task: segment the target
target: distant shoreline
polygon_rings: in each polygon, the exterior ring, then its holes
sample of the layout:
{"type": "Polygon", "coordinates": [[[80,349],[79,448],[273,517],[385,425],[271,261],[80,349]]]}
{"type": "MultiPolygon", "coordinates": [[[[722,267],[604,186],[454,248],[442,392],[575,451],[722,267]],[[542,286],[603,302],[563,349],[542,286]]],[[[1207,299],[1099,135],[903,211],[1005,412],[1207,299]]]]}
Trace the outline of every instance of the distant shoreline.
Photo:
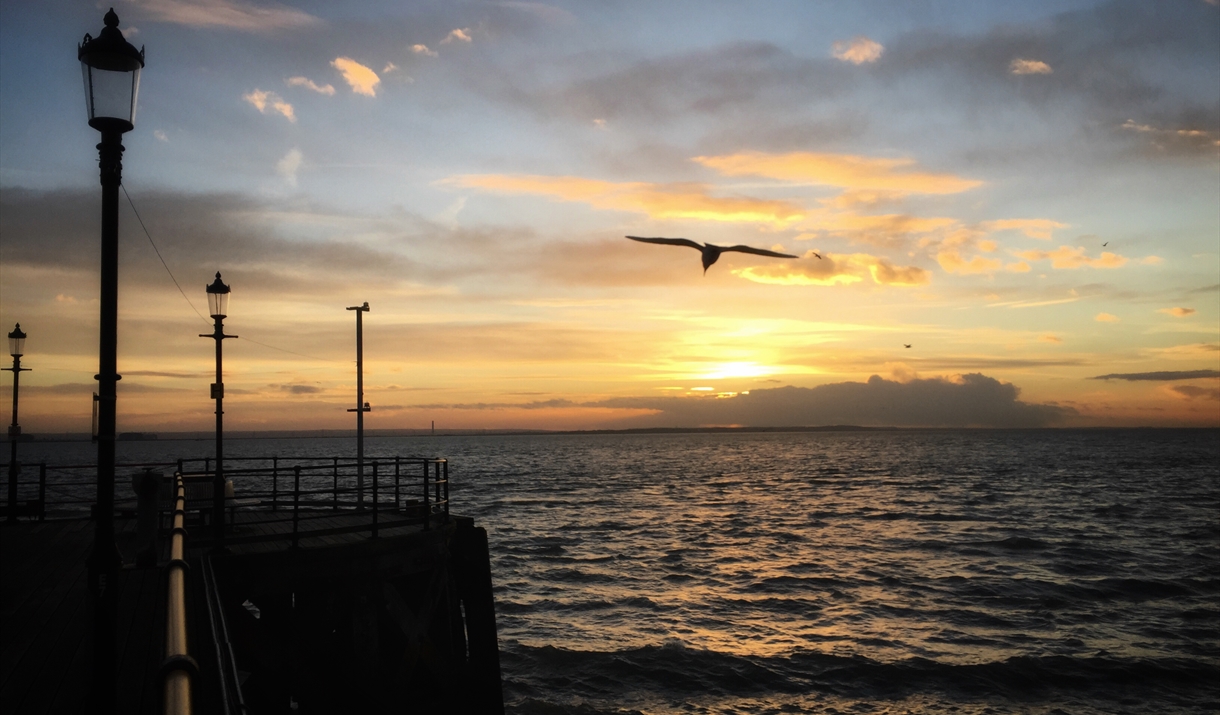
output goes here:
{"type": "MultiPolygon", "coordinates": [[[[838,425],[820,426],[750,427],[668,427],[574,430],[490,429],[393,429],[365,430],[365,438],[406,437],[596,435],[807,433],[838,432],[995,432],[1020,431],[1034,432],[1075,431],[1169,431],[1173,430],[1218,431],[1220,427],[1156,427],[1152,426],[1116,427],[917,427],[838,425]]],[[[226,430],[225,440],[290,439],[351,439],[356,436],[354,430],[268,430],[264,431],[226,430]]],[[[197,431],[183,432],[150,432],[121,441],[210,441],[214,439],[214,432],[197,431]]],[[[26,434],[21,435],[19,443],[89,442],[91,438],[88,434],[68,433],[26,434]]]]}

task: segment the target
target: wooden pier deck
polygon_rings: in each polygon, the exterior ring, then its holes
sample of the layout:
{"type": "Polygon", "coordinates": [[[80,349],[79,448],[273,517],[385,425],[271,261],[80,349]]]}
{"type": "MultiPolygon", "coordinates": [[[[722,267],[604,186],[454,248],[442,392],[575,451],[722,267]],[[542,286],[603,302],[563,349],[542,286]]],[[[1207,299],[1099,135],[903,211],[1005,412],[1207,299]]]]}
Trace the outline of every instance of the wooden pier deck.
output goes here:
{"type": "MultiPolygon", "coordinates": [[[[88,519],[4,522],[0,527],[0,706],[2,713],[90,713],[88,698],[92,669],[92,612],[85,561],[93,546],[94,523],[88,519]]],[[[447,572],[456,527],[470,534],[471,520],[436,513],[426,526],[419,511],[400,511],[383,504],[377,515],[376,537],[372,537],[373,510],[302,508],[297,512],[295,548],[292,508],[250,508],[226,514],[226,553],[217,564],[223,581],[234,581],[223,589],[237,588],[236,574],[244,586],[263,590],[292,582],[294,589],[337,588],[331,585],[380,578],[412,578],[410,574],[447,572]]],[[[160,676],[165,647],[167,535],[162,531],[156,568],[135,569],[136,519],[115,519],[116,542],[125,561],[119,577],[116,667],[117,713],[161,713],[163,683],[160,676]]],[[[483,640],[469,644],[471,656],[482,653],[481,671],[495,678],[483,685],[494,701],[488,711],[500,711],[494,616],[488,579],[483,608],[467,603],[467,616],[480,616],[483,640]]],[[[194,605],[189,643],[202,672],[215,669],[212,643],[202,605],[194,605]]],[[[196,512],[186,526],[188,561],[197,565],[211,550],[212,527],[196,512]]],[[[198,588],[200,569],[192,568],[187,582],[199,604],[204,600],[198,588]]],[[[255,597],[263,606],[264,617],[276,615],[274,595],[255,597]]],[[[373,600],[383,600],[386,587],[378,586],[373,600]]],[[[442,598],[456,610],[456,595],[442,598]]]]}
{"type": "MultiPolygon", "coordinates": [[[[78,713],[91,711],[87,702],[92,663],[92,615],[85,562],[93,543],[93,522],[87,519],[5,523],[0,528],[0,710],[9,715],[20,713],[78,713]]],[[[165,581],[161,568],[121,570],[118,581],[117,710],[124,713],[160,713],[161,683],[156,677],[164,651],[165,581]]],[[[121,537],[134,531],[134,520],[116,521],[120,544],[131,539],[121,537]]]]}

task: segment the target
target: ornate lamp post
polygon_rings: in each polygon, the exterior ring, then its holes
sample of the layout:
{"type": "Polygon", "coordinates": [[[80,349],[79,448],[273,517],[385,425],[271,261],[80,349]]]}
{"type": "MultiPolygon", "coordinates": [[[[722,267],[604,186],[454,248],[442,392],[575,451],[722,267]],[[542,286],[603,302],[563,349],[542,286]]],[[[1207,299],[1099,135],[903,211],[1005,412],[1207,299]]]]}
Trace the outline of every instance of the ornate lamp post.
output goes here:
{"type": "Polygon", "coordinates": [[[20,465],[17,458],[17,442],[22,432],[18,420],[18,399],[19,373],[31,369],[21,367],[20,360],[23,354],[24,341],[27,336],[21,329],[18,322],[13,331],[8,334],[9,348],[13,361],[12,368],[3,368],[14,373],[12,412],[12,421],[8,431],[11,448],[9,467],[9,479],[7,499],[8,520],[14,522],[17,518],[17,482],[20,472],[20,465]]]}
{"type": "MultiPolygon", "coordinates": [[[[347,310],[356,311],[357,395],[356,408],[347,411],[357,413],[357,509],[364,509],[364,454],[363,431],[363,413],[371,411],[371,407],[363,399],[362,329],[362,314],[370,310],[367,300],[360,306],[347,307],[347,310]]],[[[378,508],[375,503],[373,509],[378,508]]]]}
{"type": "Polygon", "coordinates": [[[126,41],[118,28],[119,20],[112,8],[104,17],[104,27],[96,38],[86,35],[78,47],[78,58],[81,62],[90,126],[102,133],[99,148],[102,195],[101,268],[98,415],[98,477],[93,550],[88,559],[90,588],[94,609],[93,680],[93,710],[112,713],[115,703],[115,638],[117,603],[114,587],[121,558],[114,541],[113,513],[114,507],[116,407],[117,362],[118,194],[121,181],[122,134],[134,128],[140,72],[144,65],[144,53],[126,41]]]}
{"type": "Polygon", "coordinates": [[[210,314],[214,321],[214,332],[210,334],[201,334],[200,337],[215,338],[216,362],[216,381],[211,386],[211,396],[216,402],[216,463],[213,485],[213,522],[214,550],[224,551],[224,515],[225,483],[223,463],[223,403],[224,389],[222,375],[222,339],[239,337],[223,334],[223,320],[227,315],[227,306],[231,291],[230,287],[222,282],[221,274],[217,272],[214,282],[206,287],[210,314]]]}

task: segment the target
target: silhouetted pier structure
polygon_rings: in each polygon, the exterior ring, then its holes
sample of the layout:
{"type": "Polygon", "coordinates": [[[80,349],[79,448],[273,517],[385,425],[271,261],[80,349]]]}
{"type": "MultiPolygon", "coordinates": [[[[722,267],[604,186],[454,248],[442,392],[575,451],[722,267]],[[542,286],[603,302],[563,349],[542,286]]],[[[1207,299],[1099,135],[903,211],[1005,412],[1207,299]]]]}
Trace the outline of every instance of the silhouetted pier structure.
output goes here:
{"type": "MultiPolygon", "coordinates": [[[[185,681],[194,711],[223,713],[382,712],[447,709],[459,712],[503,712],[486,531],[449,511],[447,462],[439,458],[366,458],[366,488],[358,489],[354,461],[305,459],[227,460],[225,474],[236,486],[226,497],[224,544],[220,550],[213,539],[209,465],[200,460],[150,465],[120,465],[120,474],[133,474],[133,487],[145,486],[143,514],[136,499],[124,504],[122,484],[114,531],[125,564],[119,575],[115,690],[117,712],[166,712],[185,681]],[[186,657],[174,657],[174,575],[183,575],[186,657]],[[157,523],[150,527],[148,504],[157,523]],[[172,489],[168,500],[156,491],[172,489]]],[[[6,521],[0,535],[0,640],[0,708],[6,713],[89,712],[92,618],[85,565],[94,534],[83,495],[91,488],[85,467],[44,467],[20,482],[19,521],[6,521]]]]}

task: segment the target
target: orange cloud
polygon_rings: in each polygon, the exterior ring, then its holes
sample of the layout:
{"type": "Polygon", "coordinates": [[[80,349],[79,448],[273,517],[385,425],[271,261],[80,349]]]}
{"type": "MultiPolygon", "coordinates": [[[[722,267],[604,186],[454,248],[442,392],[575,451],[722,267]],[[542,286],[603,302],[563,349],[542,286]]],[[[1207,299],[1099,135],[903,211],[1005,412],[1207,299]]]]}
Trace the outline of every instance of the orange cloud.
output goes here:
{"type": "Polygon", "coordinates": [[[1050,74],[1054,71],[1048,64],[1042,61],[1016,58],[1009,65],[1010,72],[1015,75],[1042,74],[1050,74]]]}
{"type": "Polygon", "coordinates": [[[354,93],[372,97],[376,96],[376,87],[380,82],[380,78],[372,69],[346,57],[338,57],[330,64],[342,73],[344,79],[352,89],[354,93]]]}
{"type": "Polygon", "coordinates": [[[822,260],[810,255],[798,262],[771,263],[732,271],[733,273],[754,282],[777,285],[812,285],[827,286],[857,283],[869,275],[875,284],[905,287],[923,285],[930,281],[931,273],[915,266],[894,266],[885,258],[860,253],[856,254],[823,254],[822,260]]]}
{"type": "Polygon", "coordinates": [[[942,269],[949,273],[955,273],[963,275],[994,272],[1002,267],[1002,261],[995,259],[988,259],[981,256],[976,256],[968,260],[962,256],[960,252],[951,248],[940,250],[935,257],[942,269]]]}
{"type": "Polygon", "coordinates": [[[729,176],[757,176],[797,183],[807,183],[836,186],[847,188],[926,194],[946,194],[959,193],[981,185],[981,181],[967,179],[948,174],[934,174],[914,170],[915,161],[909,158],[891,159],[848,155],[799,152],[783,154],[767,154],[759,152],[744,152],[731,155],[693,157],[694,161],[729,176]]]}
{"type": "Polygon", "coordinates": [[[413,44],[410,49],[413,53],[433,57],[438,56],[438,53],[429,49],[425,44],[413,44]]]}
{"type": "Polygon", "coordinates": [[[567,176],[554,177],[533,175],[466,175],[449,179],[444,182],[457,186],[517,194],[533,194],[564,201],[582,202],[602,210],[618,210],[644,213],[653,218],[677,218],[729,222],[763,222],[783,225],[804,217],[800,206],[785,201],[730,197],[717,197],[710,195],[708,186],[701,184],[653,184],[642,182],[617,183],[567,176]]]}
{"type": "Polygon", "coordinates": [[[1121,321],[1119,317],[1106,313],[1102,312],[1095,316],[1095,321],[1100,322],[1107,322],[1112,323],[1121,321]]]}
{"type": "Polygon", "coordinates": [[[1057,344],[1060,344],[1064,341],[1059,337],[1052,334],[1048,334],[1039,337],[1039,341],[1046,342],[1057,344]]]}
{"type": "Polygon", "coordinates": [[[283,100],[274,92],[258,90],[257,88],[251,92],[243,95],[243,99],[250,103],[261,113],[265,114],[269,106],[274,111],[280,113],[291,122],[295,122],[296,118],[293,106],[283,100]]]}
{"type": "Polygon", "coordinates": [[[1159,309],[1158,312],[1168,314],[1177,317],[1186,317],[1197,312],[1194,308],[1174,307],[1172,308],[1159,309]]]}
{"type": "Polygon", "coordinates": [[[440,44],[448,44],[454,41],[459,41],[469,43],[473,40],[472,39],[469,33],[469,28],[460,28],[452,30],[444,39],[442,39],[440,44]]]}
{"type": "Polygon", "coordinates": [[[1126,264],[1129,259],[1110,252],[1104,252],[1097,258],[1092,258],[1086,255],[1083,248],[1066,246],[1061,246],[1053,251],[1027,251],[1014,253],[1025,260],[1035,261],[1051,259],[1052,267],[1058,269],[1075,269],[1085,266],[1100,268],[1117,268],[1126,264]]]}
{"type": "Polygon", "coordinates": [[[1064,228],[1068,225],[1048,219],[1002,219],[984,222],[980,225],[983,230],[990,232],[1008,230],[1017,230],[1029,237],[1037,239],[1051,240],[1053,229],[1064,228]]]}
{"type": "Polygon", "coordinates": [[[835,58],[858,65],[865,63],[875,62],[884,53],[884,46],[864,36],[858,36],[849,41],[835,41],[832,46],[832,53],[835,58]]]}
{"type": "Polygon", "coordinates": [[[305,77],[301,76],[297,76],[286,79],[285,82],[290,86],[301,86],[318,93],[330,96],[335,94],[335,89],[331,84],[320,85],[305,77]]]}

